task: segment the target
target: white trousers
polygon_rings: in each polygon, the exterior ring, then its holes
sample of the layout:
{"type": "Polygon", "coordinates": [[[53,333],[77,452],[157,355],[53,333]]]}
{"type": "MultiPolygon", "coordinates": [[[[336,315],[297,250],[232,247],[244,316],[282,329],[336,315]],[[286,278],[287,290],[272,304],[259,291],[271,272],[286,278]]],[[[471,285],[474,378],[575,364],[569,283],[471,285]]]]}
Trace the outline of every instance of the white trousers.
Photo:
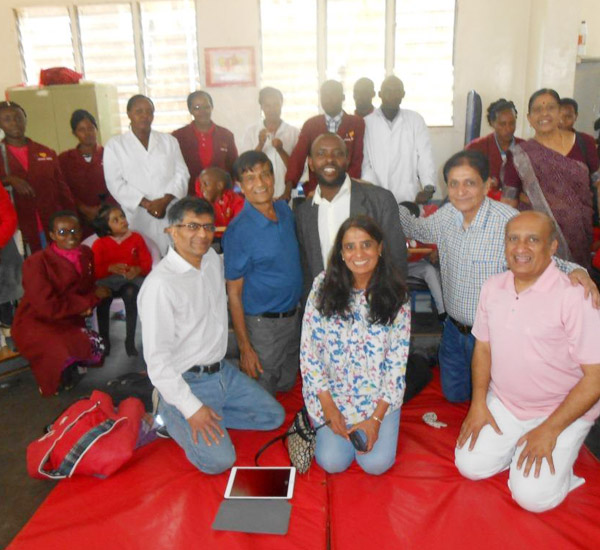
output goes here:
{"type": "Polygon", "coordinates": [[[510,468],[508,485],[514,500],[522,507],[533,512],[542,512],[558,506],[570,491],[582,485],[585,480],[574,475],[572,468],[580,449],[593,423],[583,418],[577,419],[559,435],[552,456],[556,474],[551,474],[547,460],[543,460],[539,478],[534,477],[535,463],[532,467],[528,477],[524,476],[525,463],[517,470],[518,458],[525,444],[517,447],[517,442],[521,436],[540,425],[547,417],[525,420],[518,420],[493,393],[489,392],[487,398],[487,404],[503,435],[498,435],[489,424],[481,430],[473,451],[469,451],[470,438],[461,449],[455,448],[455,464],[462,475],[473,480],[485,479],[510,468]]]}

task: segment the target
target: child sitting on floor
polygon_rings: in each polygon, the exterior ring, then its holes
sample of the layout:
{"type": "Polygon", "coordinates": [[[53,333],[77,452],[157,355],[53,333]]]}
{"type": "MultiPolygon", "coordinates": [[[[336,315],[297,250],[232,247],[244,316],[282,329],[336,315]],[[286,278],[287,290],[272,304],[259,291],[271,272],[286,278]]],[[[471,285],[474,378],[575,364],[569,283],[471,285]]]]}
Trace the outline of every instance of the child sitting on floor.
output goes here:
{"type": "MultiPolygon", "coordinates": [[[[211,203],[214,209],[215,220],[214,222],[216,227],[227,227],[230,222],[242,209],[244,205],[244,198],[233,190],[232,180],[230,175],[222,169],[215,167],[211,167],[202,171],[196,181],[195,191],[197,196],[205,199],[211,203]]],[[[216,231],[214,242],[219,243],[224,231],[216,231]]]]}
{"type": "Polygon", "coordinates": [[[142,236],[138,233],[130,231],[124,212],[119,206],[102,205],[93,224],[99,237],[92,245],[95,262],[95,272],[98,283],[111,289],[114,293],[98,305],[97,312],[99,333],[104,338],[107,356],[110,351],[109,322],[110,306],[114,296],[121,297],[125,305],[126,321],[126,334],[125,347],[128,356],[138,356],[135,344],[135,335],[137,319],[137,295],[145,276],[150,272],[152,264],[151,254],[142,236]]]}

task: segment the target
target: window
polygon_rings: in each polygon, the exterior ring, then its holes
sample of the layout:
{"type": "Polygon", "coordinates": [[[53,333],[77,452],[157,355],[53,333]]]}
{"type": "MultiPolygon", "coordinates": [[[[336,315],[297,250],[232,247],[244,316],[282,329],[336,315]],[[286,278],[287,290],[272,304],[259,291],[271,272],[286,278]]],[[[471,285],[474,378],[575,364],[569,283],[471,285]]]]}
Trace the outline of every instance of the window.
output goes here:
{"type": "Polygon", "coordinates": [[[117,87],[121,124],[123,128],[127,127],[126,105],[128,98],[139,92],[133,33],[133,24],[130,4],[111,4],[109,5],[92,5],[82,6],[78,8],[83,64],[83,72],[87,80],[112,84],[117,87]]]}
{"type": "Polygon", "coordinates": [[[317,67],[317,13],[315,0],[262,0],[260,4],[261,8],[262,66],[262,86],[272,86],[281,90],[284,96],[284,118],[290,124],[300,127],[306,119],[317,114],[318,95],[317,91],[319,83],[317,67]]]}
{"type": "Polygon", "coordinates": [[[407,94],[402,104],[421,113],[429,125],[452,126],[453,106],[453,49],[455,0],[261,0],[262,72],[262,86],[272,85],[281,89],[285,97],[285,119],[298,126],[316,112],[318,84],[330,77],[343,82],[346,98],[344,107],[347,112],[353,112],[352,87],[359,77],[371,77],[377,90],[386,74],[394,73],[403,80],[407,94]]]}
{"type": "Polygon", "coordinates": [[[452,125],[453,83],[453,65],[454,1],[444,0],[396,0],[395,67],[394,73],[403,80],[406,95],[402,105],[421,113],[429,126],[445,126],[452,125]]]}
{"type": "Polygon", "coordinates": [[[26,82],[32,85],[39,84],[40,69],[56,66],[65,66],[71,68],[75,67],[74,49],[71,37],[71,21],[67,7],[40,7],[38,8],[29,8],[18,11],[19,31],[21,42],[22,63],[26,82]]]}
{"type": "Polygon", "coordinates": [[[134,94],[141,93],[151,97],[156,107],[156,117],[153,127],[160,131],[170,131],[190,121],[185,100],[189,92],[199,87],[196,36],[195,0],[143,0],[134,2],[87,4],[79,6],[16,9],[25,80],[31,85],[39,83],[39,69],[64,65],[83,74],[86,80],[112,84],[117,87],[122,128],[127,126],[126,101],[134,94]]]}
{"type": "Polygon", "coordinates": [[[343,84],[346,96],[344,107],[347,112],[354,113],[354,104],[352,94],[354,84],[360,77],[367,77],[373,80],[377,90],[385,75],[384,59],[385,53],[385,14],[386,4],[385,0],[327,0],[327,78],[338,80],[343,84]]]}

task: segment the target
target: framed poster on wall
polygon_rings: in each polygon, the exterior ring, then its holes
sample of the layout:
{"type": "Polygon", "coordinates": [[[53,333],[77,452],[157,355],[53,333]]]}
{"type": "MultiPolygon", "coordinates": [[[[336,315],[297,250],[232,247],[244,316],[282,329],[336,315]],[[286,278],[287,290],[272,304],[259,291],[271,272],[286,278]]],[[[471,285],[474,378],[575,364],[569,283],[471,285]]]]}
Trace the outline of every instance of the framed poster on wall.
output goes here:
{"type": "Polygon", "coordinates": [[[255,59],[253,47],[229,47],[225,48],[205,48],[206,84],[207,87],[241,86],[255,86],[255,59]]]}

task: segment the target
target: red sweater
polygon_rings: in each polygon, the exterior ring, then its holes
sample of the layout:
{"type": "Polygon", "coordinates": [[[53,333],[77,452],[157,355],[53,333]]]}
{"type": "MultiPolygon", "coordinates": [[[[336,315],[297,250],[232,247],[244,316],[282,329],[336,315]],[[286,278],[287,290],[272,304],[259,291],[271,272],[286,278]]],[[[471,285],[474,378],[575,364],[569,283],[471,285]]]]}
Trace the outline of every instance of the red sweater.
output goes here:
{"type": "MultiPolygon", "coordinates": [[[[63,178],[56,153],[52,150],[29,139],[27,139],[29,166],[27,172],[10,151],[7,151],[10,173],[23,179],[28,182],[35,192],[35,198],[14,193],[13,197],[20,227],[24,238],[33,252],[40,250],[41,245],[36,216],[36,210],[39,215],[48,241],[50,241],[48,233],[48,220],[55,211],[67,209],[74,210],[75,206],[74,200],[70,190],[63,178]]],[[[0,181],[5,175],[4,163],[0,161],[0,181]]]]}
{"type": "MultiPolygon", "coordinates": [[[[214,209],[214,222],[216,227],[227,227],[232,219],[243,209],[245,201],[243,196],[230,189],[225,189],[221,198],[214,202],[212,205],[214,209]]],[[[198,179],[196,182],[195,194],[200,198],[204,198],[198,179]]],[[[218,231],[214,235],[221,238],[224,232],[218,231]]]]}
{"type": "Polygon", "coordinates": [[[2,185],[0,185],[0,249],[6,245],[15,233],[17,225],[17,217],[16,212],[9,195],[2,185]]]}
{"type": "Polygon", "coordinates": [[[152,258],[147,246],[142,236],[138,233],[132,232],[133,233],[120,244],[110,236],[98,238],[92,245],[94,256],[96,280],[107,277],[112,274],[108,271],[109,266],[114,264],[123,263],[131,267],[138,266],[142,269],[140,275],[145,276],[150,272],[152,265],[152,258]]]}
{"type": "MultiPolygon", "coordinates": [[[[192,123],[185,126],[174,131],[172,135],[178,140],[182,154],[190,174],[188,189],[188,195],[194,196],[194,184],[196,179],[203,169],[209,167],[203,165],[198,153],[198,139],[192,123]]],[[[228,130],[216,124],[212,135],[213,145],[213,153],[211,167],[218,167],[228,172],[234,177],[233,170],[233,164],[237,158],[238,154],[233,134],[228,130]]]]}

